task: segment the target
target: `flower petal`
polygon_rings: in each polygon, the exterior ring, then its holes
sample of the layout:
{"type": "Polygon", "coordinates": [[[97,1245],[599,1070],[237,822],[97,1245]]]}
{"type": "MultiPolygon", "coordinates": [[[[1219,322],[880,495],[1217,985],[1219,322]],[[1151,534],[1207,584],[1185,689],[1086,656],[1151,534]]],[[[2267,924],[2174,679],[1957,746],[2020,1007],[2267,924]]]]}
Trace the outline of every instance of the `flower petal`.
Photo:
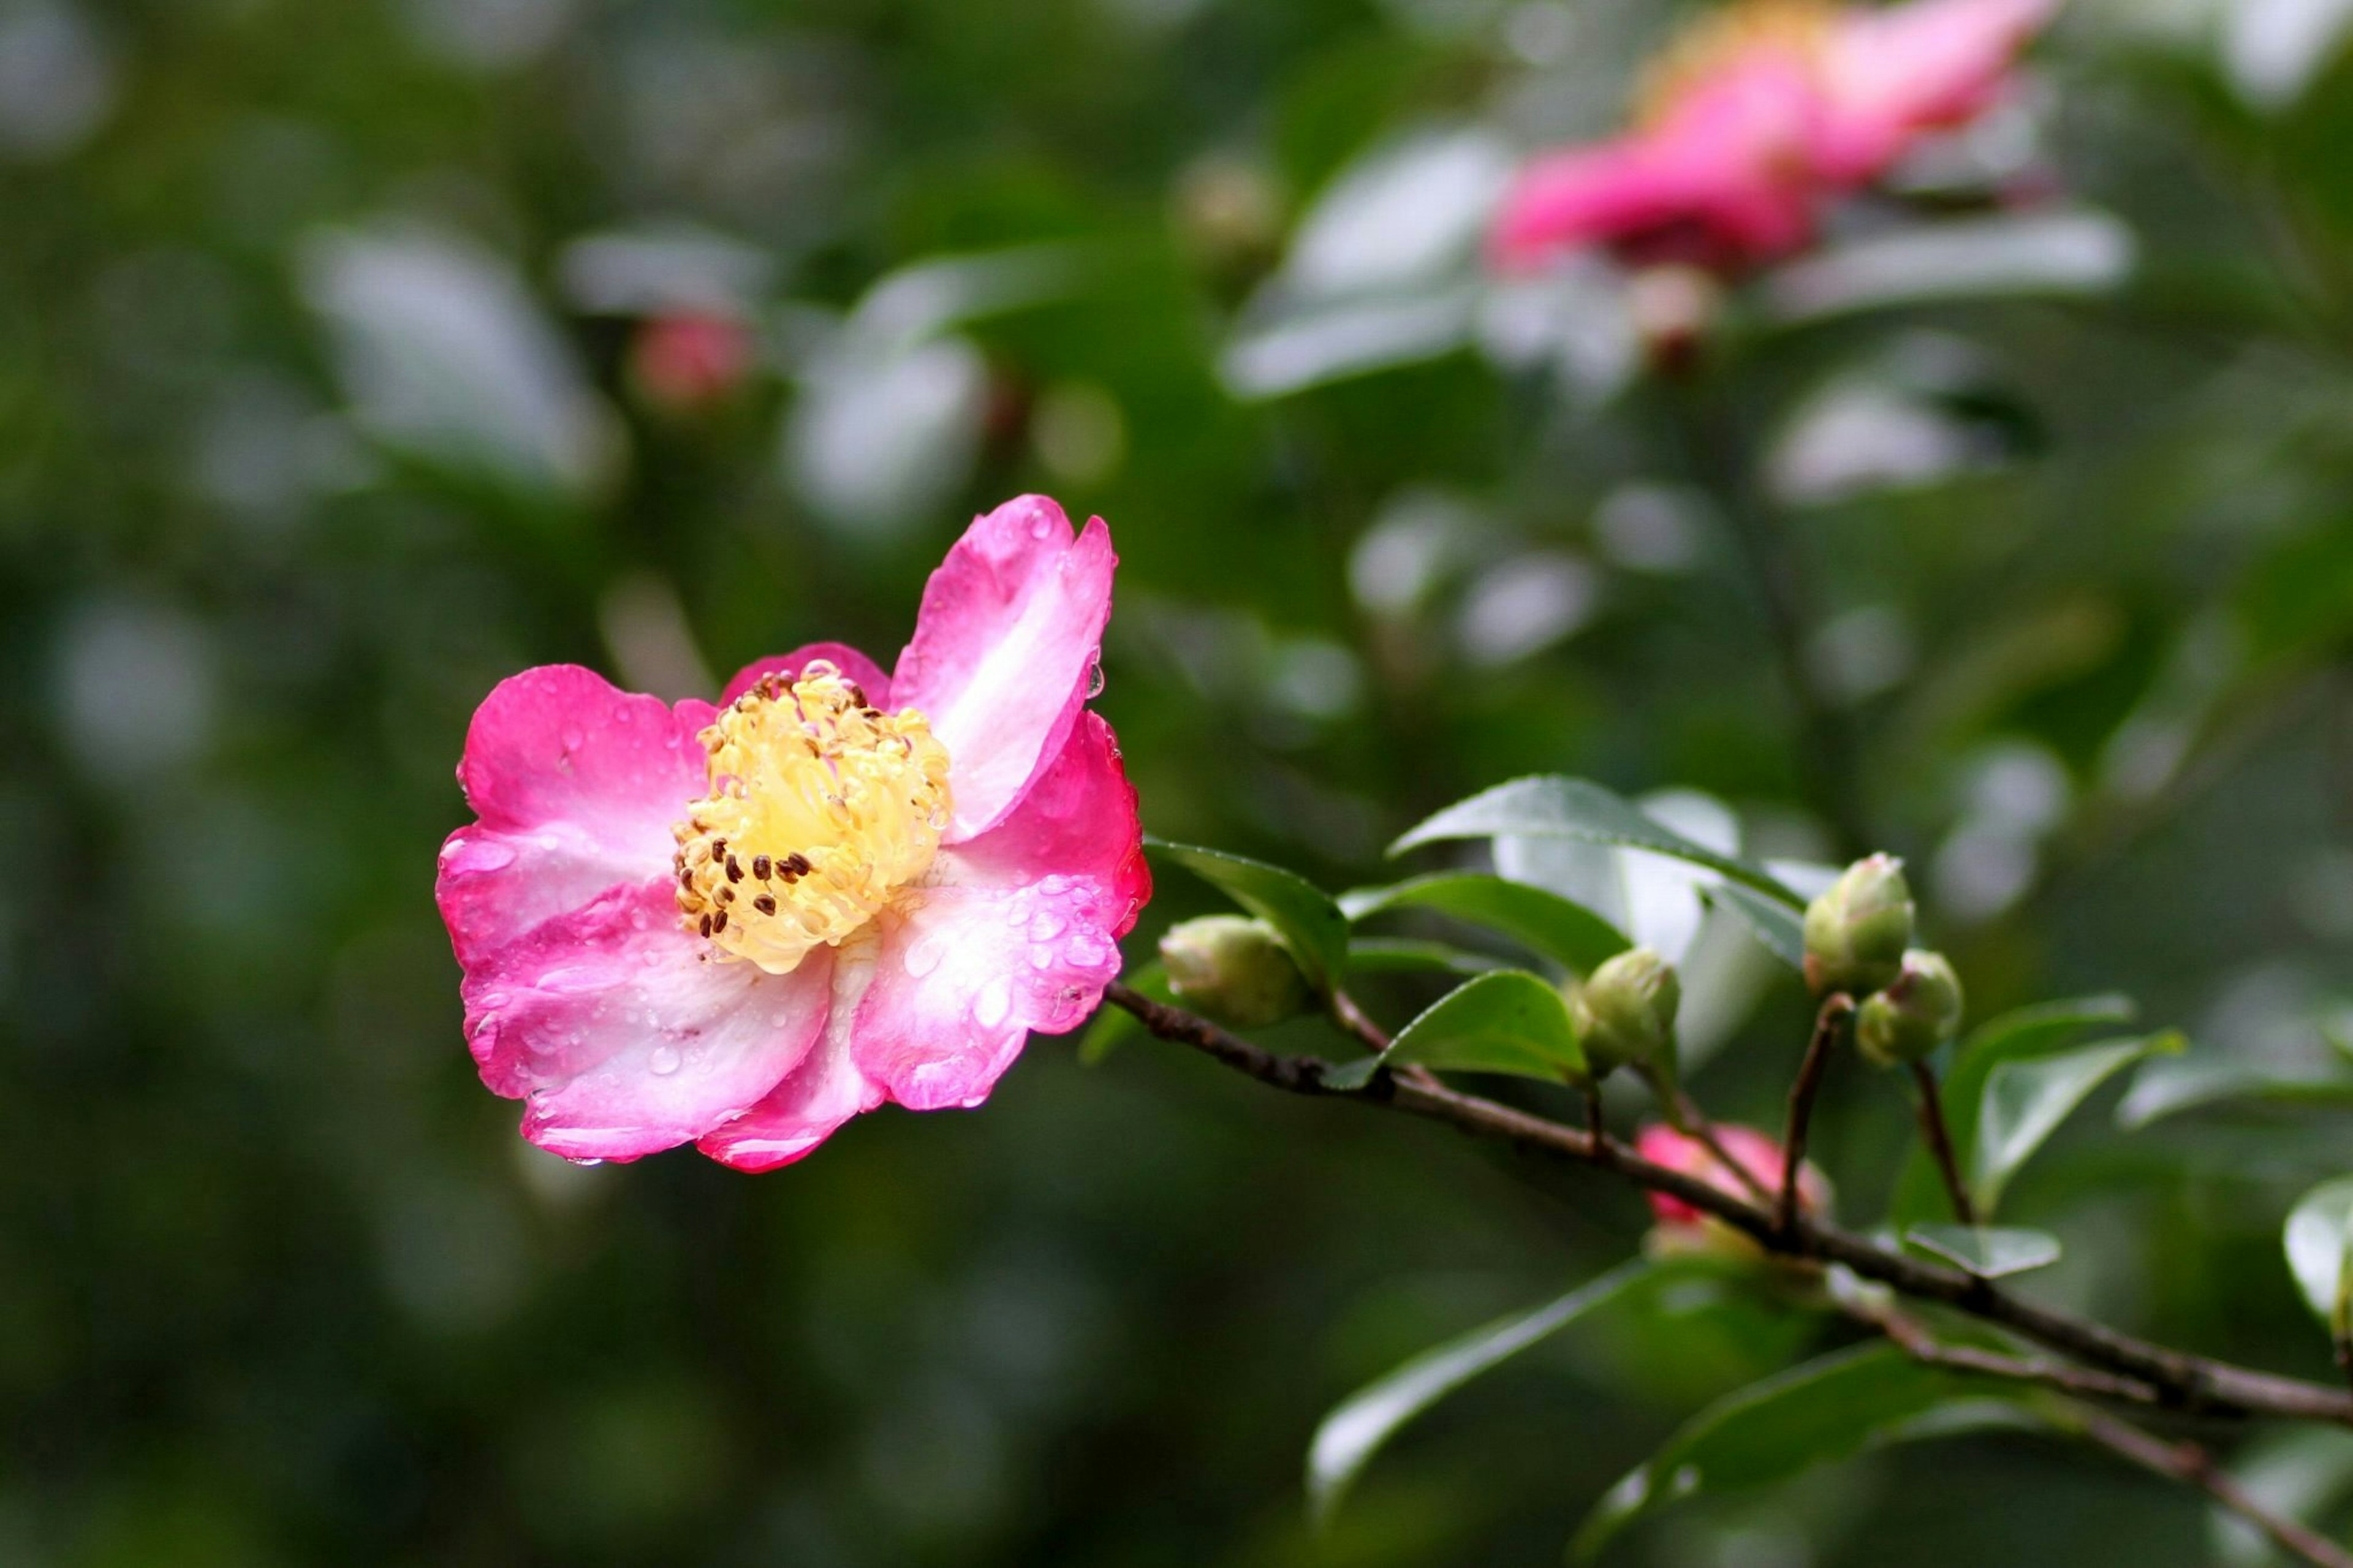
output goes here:
{"type": "Polygon", "coordinates": [[[862,688],[874,706],[887,706],[891,698],[891,679],[866,654],[839,643],[821,642],[807,645],[784,655],[773,656],[748,664],[727,683],[721,700],[723,706],[734,700],[765,676],[775,672],[788,681],[797,679],[803,668],[813,660],[825,659],[862,688]]]}
{"type": "Polygon", "coordinates": [[[1825,72],[1827,105],[1818,156],[1829,176],[1847,183],[1867,180],[1884,171],[1923,133],[1968,122],[1991,106],[2009,83],[2014,58],[2049,17],[2055,0],[1915,0],[1910,4],[1850,14],[1835,36],[1825,72]]]}
{"type": "Polygon", "coordinates": [[[755,1173],[778,1168],[811,1154],[845,1121],[882,1103],[885,1091],[858,1069],[851,1049],[852,1022],[875,969],[875,941],[870,930],[846,942],[833,957],[831,1013],[825,1033],[800,1063],[762,1100],[743,1116],[729,1121],[699,1140],[698,1148],[708,1156],[738,1170],[755,1173]]]}
{"type": "Polygon", "coordinates": [[[620,691],[592,671],[569,665],[529,669],[501,683],[477,709],[458,776],[479,821],[452,834],[441,851],[436,895],[460,963],[470,964],[553,917],[580,907],[608,889],[662,875],[674,850],[670,826],[707,787],[706,755],[695,737],[716,712],[709,704],[690,700],[672,708],[655,698],[620,691]]]}
{"type": "Polygon", "coordinates": [[[463,985],[468,1038],[486,1084],[502,1096],[529,1099],[523,1131],[533,1143],[572,1158],[630,1159],[694,1139],[759,1101],[807,1054],[830,1013],[832,953],[820,948],[786,976],[717,958],[678,922],[671,886],[663,880],[615,889],[470,966],[463,985]]]}
{"type": "Polygon", "coordinates": [[[1031,495],[1018,499],[975,521],[927,584],[913,637],[901,656],[893,679],[892,701],[923,710],[951,757],[955,818],[945,841],[967,839],[1005,817],[1039,771],[1057,755],[1089,690],[1110,608],[1115,557],[1105,524],[1094,518],[1074,540],[1068,518],[1053,500],[1031,495]]]}
{"type": "Polygon", "coordinates": [[[1121,965],[1117,940],[1132,927],[1150,891],[1133,789],[1124,777],[1111,728],[1096,714],[1084,713],[1052,765],[999,826],[963,846],[942,849],[928,885],[877,921],[881,942],[871,981],[858,1007],[851,1041],[856,1066],[899,1103],[917,1110],[977,1105],[1018,1053],[1028,1032],[1065,1033],[1091,1014],[1121,965]]]}

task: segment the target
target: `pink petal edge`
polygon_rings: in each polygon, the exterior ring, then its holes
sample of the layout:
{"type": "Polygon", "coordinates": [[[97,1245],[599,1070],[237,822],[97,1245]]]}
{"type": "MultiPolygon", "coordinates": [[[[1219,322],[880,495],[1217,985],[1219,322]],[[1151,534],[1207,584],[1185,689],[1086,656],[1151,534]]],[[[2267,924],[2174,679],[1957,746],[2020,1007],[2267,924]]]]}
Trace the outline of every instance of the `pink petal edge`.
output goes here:
{"type": "Polygon", "coordinates": [[[923,711],[950,756],[954,819],[944,842],[966,840],[1005,818],[1037,775],[1057,756],[1090,690],[1111,605],[1115,557],[1105,523],[1094,518],[1074,537],[1066,513],[1049,498],[1025,495],[974,521],[927,583],[913,637],[900,657],[892,685],[893,703],[923,711]]]}

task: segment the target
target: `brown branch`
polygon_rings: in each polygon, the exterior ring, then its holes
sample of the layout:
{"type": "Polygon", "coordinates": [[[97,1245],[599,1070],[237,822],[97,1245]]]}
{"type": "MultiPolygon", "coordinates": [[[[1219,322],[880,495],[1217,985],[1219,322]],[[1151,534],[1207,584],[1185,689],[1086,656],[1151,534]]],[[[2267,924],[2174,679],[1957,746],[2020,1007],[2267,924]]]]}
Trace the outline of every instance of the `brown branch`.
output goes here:
{"type": "Polygon", "coordinates": [[[2154,1345],[2103,1324],[2012,1297],[1987,1279],[1899,1254],[1803,1215],[1785,1229],[1769,1210],[1695,1177],[1644,1161],[1630,1148],[1542,1117],[1451,1089],[1430,1075],[1426,1083],[1383,1072],[1363,1091],[1333,1090],[1324,1081],[1327,1065],[1314,1058],[1277,1056],[1180,1008],[1162,1005],[1114,982],[1105,997],[1136,1016],[1155,1036],[1193,1047],[1247,1076],[1293,1093],[1335,1097],[1402,1111],[1546,1156],[1588,1166],[1600,1164],[1725,1223],[1780,1257],[1843,1266],[1906,1297],[1952,1307],[2084,1363],[2147,1384],[2166,1408],[2212,1415],[2264,1415],[2353,1426],[2353,1394],[2154,1345]]]}
{"type": "Polygon", "coordinates": [[[1917,1362],[1958,1373],[2040,1384],[2077,1397],[2147,1406],[2163,1403],[2158,1391],[2145,1382],[2047,1360],[2009,1355],[1972,1346],[1949,1345],[1939,1341],[1924,1325],[1896,1310],[1847,1306],[1847,1315],[1882,1332],[1917,1362]]]}
{"type": "Polygon", "coordinates": [[[2202,1490],[2218,1504],[2253,1526],[2281,1549],[2321,1568],[2353,1568],[2353,1553],[2306,1526],[2272,1511],[2216,1464],[2205,1448],[2192,1442],[2168,1443],[2105,1415],[2085,1412],[2079,1416],[2082,1435],[2144,1469],[2202,1490]]]}
{"type": "Polygon", "coordinates": [[[1938,1083],[1933,1068],[1925,1062],[1914,1062],[1912,1068],[1920,1097],[1919,1116],[1924,1139],[1943,1179],[1957,1220],[1963,1226],[1976,1226],[1978,1221],[1970,1196],[1962,1177],[1942,1106],[1938,1083]]]}
{"type": "Polygon", "coordinates": [[[1806,1158],[1812,1109],[1829,1062],[1855,1004],[1844,993],[1834,993],[1822,1002],[1810,1043],[1790,1094],[1787,1128],[1783,1142],[1784,1168],[1777,1211],[1778,1229],[1786,1234],[1794,1232],[1799,1215],[1801,1175],[1806,1158]]]}

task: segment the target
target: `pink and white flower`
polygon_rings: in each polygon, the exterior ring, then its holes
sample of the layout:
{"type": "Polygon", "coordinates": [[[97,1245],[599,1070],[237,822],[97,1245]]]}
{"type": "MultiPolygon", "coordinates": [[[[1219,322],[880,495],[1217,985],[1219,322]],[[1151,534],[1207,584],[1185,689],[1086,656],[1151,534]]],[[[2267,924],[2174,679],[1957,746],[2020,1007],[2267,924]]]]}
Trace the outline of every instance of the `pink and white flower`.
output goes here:
{"type": "Polygon", "coordinates": [[[437,896],[462,970],[466,1035],[486,1085],[527,1104],[522,1131],[533,1143],[575,1160],[629,1160],[687,1142],[738,1170],[767,1170],[807,1155],[849,1118],[889,1101],[917,1110],[980,1104],[1032,1031],[1064,1033],[1089,1016],[1121,964],[1117,947],[1150,894],[1134,797],[1108,723],[1089,710],[1116,560],[1100,518],[1077,532],[1052,500],[1028,496],[976,521],[929,581],[912,640],[889,675],[854,648],[819,643],[746,667],[714,704],[626,693],[577,666],[533,668],[500,684],[475,714],[458,775],[479,821],[452,834],[441,851],[437,896]]]}
{"type": "Polygon", "coordinates": [[[1599,247],[1638,264],[1688,263],[1729,271],[1786,255],[1809,244],[1830,201],[1880,179],[1924,137],[1968,123],[1995,105],[2010,87],[2015,58],[2046,19],[2056,0],[1913,0],[1891,7],[1833,7],[1818,0],[1744,0],[1701,26],[1665,58],[1634,131],[1609,141],[1542,155],[1525,170],[1498,211],[1490,243],[1498,266],[1520,270],[1567,252],[1599,247]]]}

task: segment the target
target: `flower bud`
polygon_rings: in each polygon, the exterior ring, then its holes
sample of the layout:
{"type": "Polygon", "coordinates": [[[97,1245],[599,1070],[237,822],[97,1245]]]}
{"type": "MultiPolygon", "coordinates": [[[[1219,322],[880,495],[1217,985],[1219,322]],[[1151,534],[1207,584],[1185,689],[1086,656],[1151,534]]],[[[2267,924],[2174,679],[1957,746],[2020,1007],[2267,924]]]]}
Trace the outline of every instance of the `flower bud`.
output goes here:
{"type": "MultiPolygon", "coordinates": [[[[1648,1196],[1655,1220],[1645,1247],[1654,1257],[1701,1255],[1746,1261],[1762,1260],[1766,1253],[1753,1238],[1671,1195],[1652,1191],[1648,1196]]],[[[1697,1138],[1661,1124],[1642,1129],[1635,1147],[1642,1159],[1699,1179],[1719,1191],[1751,1203],[1755,1199],[1746,1184],[1697,1138]]],[[[1714,1134],[1731,1156],[1768,1193],[1778,1194],[1787,1163],[1782,1145],[1767,1134],[1743,1125],[1717,1124],[1714,1134]]],[[[1827,1214],[1831,1201],[1830,1184],[1810,1162],[1799,1169],[1798,1186],[1799,1210],[1808,1218],[1827,1214]]]]}
{"type": "Polygon", "coordinates": [[[1673,967],[1650,948],[1635,948],[1612,957],[1595,969],[1575,997],[1573,1012],[1580,1044],[1590,1072],[1597,1079],[1623,1066],[1672,1066],[1675,1017],[1680,1005],[1680,983],[1673,967]]]}
{"type": "Polygon", "coordinates": [[[1174,926],[1158,944],[1173,995],[1213,1021],[1235,1028],[1259,1028],[1303,1014],[1313,1001],[1308,984],[1293,956],[1271,928],[1263,921],[1237,915],[1217,915],[1195,919],[1174,926]]]}
{"type": "Polygon", "coordinates": [[[1914,931],[1914,907],[1900,859],[1878,853],[1851,866],[1832,887],[1809,905],[1804,921],[1805,973],[1809,987],[1819,996],[1840,991],[1859,996],[1883,989],[1896,980],[1914,931]]]}
{"type": "Polygon", "coordinates": [[[1961,985],[1949,962],[1939,953],[1915,949],[1905,952],[1897,980],[1862,1002],[1856,1019],[1856,1040],[1861,1052],[1881,1067],[1922,1060],[1956,1035],[1964,1010],[1961,985]]]}

